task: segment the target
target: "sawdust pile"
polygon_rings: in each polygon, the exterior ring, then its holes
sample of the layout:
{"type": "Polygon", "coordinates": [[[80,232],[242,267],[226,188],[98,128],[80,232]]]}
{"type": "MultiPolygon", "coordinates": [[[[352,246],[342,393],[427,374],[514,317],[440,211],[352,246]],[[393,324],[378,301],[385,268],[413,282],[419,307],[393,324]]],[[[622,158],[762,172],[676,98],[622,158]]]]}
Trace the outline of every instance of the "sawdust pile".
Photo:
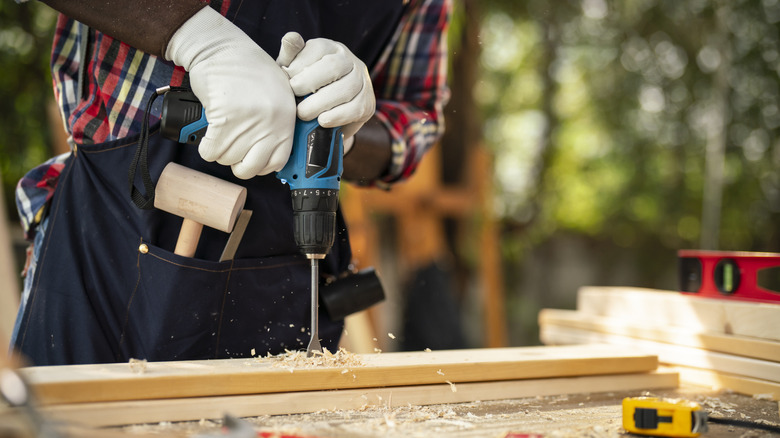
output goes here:
{"type": "Polygon", "coordinates": [[[342,347],[335,353],[331,353],[327,348],[323,348],[323,352],[315,352],[310,358],[305,351],[294,351],[286,350],[285,353],[258,358],[258,360],[265,362],[271,361],[273,367],[281,368],[290,370],[291,372],[296,369],[308,369],[324,367],[337,368],[342,368],[346,369],[365,366],[362,360],[355,353],[351,353],[342,347]]]}

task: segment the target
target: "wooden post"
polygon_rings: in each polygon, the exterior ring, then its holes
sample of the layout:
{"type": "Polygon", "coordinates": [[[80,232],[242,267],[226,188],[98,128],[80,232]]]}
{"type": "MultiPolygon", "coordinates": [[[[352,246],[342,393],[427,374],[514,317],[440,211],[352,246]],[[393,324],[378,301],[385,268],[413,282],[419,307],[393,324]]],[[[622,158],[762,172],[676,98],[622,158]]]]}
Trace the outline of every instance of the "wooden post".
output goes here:
{"type": "Polygon", "coordinates": [[[498,226],[494,217],[492,198],[493,194],[492,159],[483,147],[473,149],[472,162],[475,169],[473,184],[478,187],[480,203],[480,222],[479,267],[482,296],[484,324],[485,329],[484,338],[484,345],[488,347],[501,347],[509,345],[503,281],[503,270],[498,226]]]}
{"type": "Polygon", "coordinates": [[[483,310],[483,346],[499,347],[508,345],[499,232],[492,210],[492,160],[482,145],[472,148],[468,161],[466,183],[461,186],[450,186],[442,184],[440,162],[441,146],[437,146],[428,153],[411,179],[395,186],[388,193],[378,190],[350,189],[348,196],[343,197],[345,216],[349,224],[355,257],[370,264],[378,262],[375,251],[379,241],[369,213],[374,212],[394,215],[398,222],[399,261],[405,269],[421,266],[448,252],[442,222],[445,217],[454,217],[463,221],[469,232],[479,236],[479,280],[483,310]]]}
{"type": "MultiPolygon", "coordinates": [[[[0,339],[4,338],[3,334],[10,336],[15,321],[19,303],[20,292],[19,275],[19,269],[16,265],[13,254],[13,249],[7,212],[5,205],[4,193],[0,191],[0,339]]],[[[7,349],[8,345],[3,343],[0,348],[4,349],[2,355],[7,349]]]]}

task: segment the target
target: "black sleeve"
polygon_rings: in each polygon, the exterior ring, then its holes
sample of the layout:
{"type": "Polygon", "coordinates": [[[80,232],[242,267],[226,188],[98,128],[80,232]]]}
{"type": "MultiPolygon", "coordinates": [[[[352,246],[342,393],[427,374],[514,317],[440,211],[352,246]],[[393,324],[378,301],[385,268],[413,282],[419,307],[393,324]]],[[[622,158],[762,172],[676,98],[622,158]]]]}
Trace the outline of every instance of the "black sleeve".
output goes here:
{"type": "Polygon", "coordinates": [[[116,39],[143,51],[160,57],[164,55],[168,42],[175,31],[186,21],[202,8],[208,6],[208,0],[41,0],[47,5],[67,16],[116,39]]]}

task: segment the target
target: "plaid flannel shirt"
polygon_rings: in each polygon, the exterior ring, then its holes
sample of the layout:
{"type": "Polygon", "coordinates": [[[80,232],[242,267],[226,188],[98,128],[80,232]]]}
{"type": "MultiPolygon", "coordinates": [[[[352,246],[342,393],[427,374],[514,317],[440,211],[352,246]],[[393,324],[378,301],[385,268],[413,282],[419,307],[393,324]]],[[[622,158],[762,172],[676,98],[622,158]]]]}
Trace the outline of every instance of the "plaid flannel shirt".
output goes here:
{"type": "MultiPolygon", "coordinates": [[[[157,88],[166,85],[180,85],[185,72],[171,63],[143,52],[83,25],[61,14],[57,21],[51,59],[54,92],[71,145],[94,144],[123,138],[140,132],[147,100],[157,88]],[[92,32],[90,41],[91,53],[84,71],[87,79],[83,91],[79,86],[80,53],[87,38],[86,31],[92,32]]],[[[446,34],[452,0],[412,0],[389,44],[372,70],[371,75],[377,101],[376,116],[388,127],[392,140],[392,160],[388,175],[373,184],[383,186],[402,180],[411,175],[427,150],[438,140],[443,131],[442,109],[450,94],[446,84],[447,60],[446,34]]],[[[17,206],[26,238],[31,241],[56,187],[57,180],[68,153],[51,159],[32,170],[19,182],[16,192],[17,206]]],[[[151,111],[150,124],[160,119],[161,108],[159,100],[151,111]]],[[[229,6],[229,0],[211,3],[225,15],[229,6]]]]}

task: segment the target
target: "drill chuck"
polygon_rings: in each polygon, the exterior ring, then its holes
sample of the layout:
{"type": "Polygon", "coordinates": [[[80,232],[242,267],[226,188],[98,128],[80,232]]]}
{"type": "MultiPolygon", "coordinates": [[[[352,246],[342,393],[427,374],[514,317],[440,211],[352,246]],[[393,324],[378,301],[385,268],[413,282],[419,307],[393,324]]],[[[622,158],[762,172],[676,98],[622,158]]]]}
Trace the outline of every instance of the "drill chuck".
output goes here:
{"type": "Polygon", "coordinates": [[[338,190],[330,189],[295,189],[291,191],[293,207],[294,237],[299,248],[308,258],[324,258],[335,241],[336,227],[336,212],[338,205],[338,190]]]}

